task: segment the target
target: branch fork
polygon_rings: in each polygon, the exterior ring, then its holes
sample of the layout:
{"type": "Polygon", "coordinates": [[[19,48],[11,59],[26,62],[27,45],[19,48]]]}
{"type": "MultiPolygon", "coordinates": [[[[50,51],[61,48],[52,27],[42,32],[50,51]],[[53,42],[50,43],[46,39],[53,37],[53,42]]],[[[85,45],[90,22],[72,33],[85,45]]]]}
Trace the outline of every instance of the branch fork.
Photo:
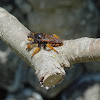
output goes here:
{"type": "Polygon", "coordinates": [[[0,38],[10,47],[15,51],[17,55],[21,57],[23,60],[33,68],[35,69],[36,73],[37,76],[41,84],[45,87],[51,87],[58,83],[62,80],[65,75],[64,67],[69,67],[74,64],[76,63],[94,61],[100,61],[100,39],[87,38],[87,37],[82,38],[73,40],[67,40],[63,41],[63,46],[55,47],[55,49],[60,53],[58,54],[51,50],[52,51],[48,51],[41,49],[40,52],[33,56],[31,60],[31,56],[33,52],[35,49],[35,47],[31,50],[28,52],[26,49],[28,40],[27,35],[30,31],[18,21],[15,17],[10,14],[5,10],[2,8],[0,8],[0,38]]]}

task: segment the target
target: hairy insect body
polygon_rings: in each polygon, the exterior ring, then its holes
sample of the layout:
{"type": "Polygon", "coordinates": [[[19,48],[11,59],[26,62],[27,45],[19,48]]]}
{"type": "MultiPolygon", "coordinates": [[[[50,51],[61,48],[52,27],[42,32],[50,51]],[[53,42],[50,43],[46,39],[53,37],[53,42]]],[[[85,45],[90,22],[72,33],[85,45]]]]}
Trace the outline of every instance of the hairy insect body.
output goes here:
{"type": "Polygon", "coordinates": [[[28,35],[27,36],[29,41],[31,41],[27,44],[27,48],[25,49],[29,49],[28,50],[32,48],[32,44],[38,44],[38,46],[34,52],[33,51],[32,58],[33,56],[33,55],[39,52],[41,48],[42,45],[45,50],[47,46],[48,47],[58,53],[58,51],[57,51],[52,47],[56,47],[61,46],[63,45],[63,41],[59,39],[60,38],[56,35],[55,34],[47,35],[45,33],[41,33],[35,32],[37,33],[28,33],[28,35]]]}

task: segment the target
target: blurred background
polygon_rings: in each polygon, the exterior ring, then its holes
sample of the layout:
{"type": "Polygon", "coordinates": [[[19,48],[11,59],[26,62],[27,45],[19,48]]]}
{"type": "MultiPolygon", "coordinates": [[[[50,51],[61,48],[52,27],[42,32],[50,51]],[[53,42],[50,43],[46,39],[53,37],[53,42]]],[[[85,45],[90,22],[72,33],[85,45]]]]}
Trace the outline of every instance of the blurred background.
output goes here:
{"type": "MultiPolygon", "coordinates": [[[[100,62],[96,62],[86,63],[75,64],[71,69],[66,69],[66,75],[63,81],[53,88],[47,89],[41,87],[33,69],[31,68],[14,53],[10,48],[6,46],[4,42],[0,40],[0,100],[90,100],[100,100],[100,62]]],[[[70,39],[74,39],[78,38],[85,37],[99,38],[100,36],[99,31],[100,33],[100,0],[0,0],[0,7],[2,7],[7,10],[7,11],[13,15],[23,24],[30,30],[33,32],[44,32],[48,34],[54,33],[56,34],[63,39],[67,40],[70,39]]]]}

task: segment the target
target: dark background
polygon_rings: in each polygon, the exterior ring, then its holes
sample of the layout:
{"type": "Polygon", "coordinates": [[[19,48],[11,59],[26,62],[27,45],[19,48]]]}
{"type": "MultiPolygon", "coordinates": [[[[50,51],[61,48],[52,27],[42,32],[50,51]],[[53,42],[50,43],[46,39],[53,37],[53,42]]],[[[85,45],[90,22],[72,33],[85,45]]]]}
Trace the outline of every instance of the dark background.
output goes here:
{"type": "MultiPolygon", "coordinates": [[[[0,40],[0,100],[90,100],[100,100],[100,62],[94,62],[88,63],[76,64],[70,69],[66,69],[66,76],[62,82],[56,86],[47,90],[41,87],[35,74],[34,70],[31,68],[14,53],[12,51],[9,47],[6,46],[4,42],[0,40]]],[[[29,29],[33,32],[44,32],[48,34],[54,33],[56,34],[63,39],[67,40],[68,39],[74,39],[84,37],[100,38],[100,1],[98,0],[0,0],[0,7],[1,7],[5,9],[14,16],[29,29]]]]}

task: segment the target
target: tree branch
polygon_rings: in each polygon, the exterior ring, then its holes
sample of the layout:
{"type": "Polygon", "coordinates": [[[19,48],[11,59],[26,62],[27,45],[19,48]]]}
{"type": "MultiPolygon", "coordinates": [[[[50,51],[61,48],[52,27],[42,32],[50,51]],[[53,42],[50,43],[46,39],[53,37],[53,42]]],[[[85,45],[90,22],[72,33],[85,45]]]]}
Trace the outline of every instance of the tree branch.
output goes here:
{"type": "Polygon", "coordinates": [[[84,37],[85,38],[82,38],[74,40],[69,40],[65,42],[64,48],[66,48],[65,51],[65,56],[66,54],[68,61],[71,63],[69,64],[80,63],[85,62],[96,61],[100,61],[100,38],[97,39],[84,37]]]}
{"type": "Polygon", "coordinates": [[[9,46],[27,63],[32,67],[35,69],[37,76],[39,80],[45,87],[48,86],[48,87],[52,86],[56,84],[64,78],[65,72],[63,67],[69,67],[73,64],[76,63],[92,61],[100,61],[100,39],[86,38],[87,37],[74,40],[68,40],[64,41],[64,45],[59,47],[54,48],[60,53],[58,54],[53,51],[48,51],[41,49],[41,51],[35,55],[34,55],[32,59],[31,60],[31,56],[35,48],[35,47],[31,50],[28,52],[26,49],[28,40],[27,37],[27,33],[29,33],[29,30],[20,23],[17,19],[2,8],[0,8],[0,38],[9,46]]]}

